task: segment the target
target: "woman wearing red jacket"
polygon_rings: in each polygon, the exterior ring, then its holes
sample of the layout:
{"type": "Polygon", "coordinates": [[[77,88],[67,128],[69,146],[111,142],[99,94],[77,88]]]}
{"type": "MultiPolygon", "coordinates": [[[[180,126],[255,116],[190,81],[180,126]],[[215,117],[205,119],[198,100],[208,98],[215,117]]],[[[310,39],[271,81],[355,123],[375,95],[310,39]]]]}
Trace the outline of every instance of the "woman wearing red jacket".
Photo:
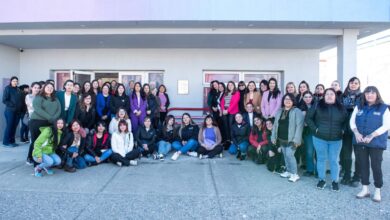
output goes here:
{"type": "MultiPolygon", "coordinates": [[[[220,107],[222,111],[220,112],[221,118],[222,116],[223,126],[225,131],[230,131],[231,129],[231,125],[233,124],[234,116],[239,112],[239,108],[240,94],[237,90],[235,85],[233,81],[229,81],[227,85],[227,89],[225,93],[222,97],[220,101],[220,107]]],[[[231,142],[231,137],[230,132],[227,132],[227,138],[226,138],[228,142],[231,142]]]]}
{"type": "Polygon", "coordinates": [[[251,130],[249,137],[249,141],[250,145],[248,151],[248,157],[258,164],[263,164],[266,159],[266,150],[267,150],[265,146],[268,144],[267,133],[265,129],[264,128],[262,118],[259,116],[255,116],[254,119],[254,125],[251,130]]]}

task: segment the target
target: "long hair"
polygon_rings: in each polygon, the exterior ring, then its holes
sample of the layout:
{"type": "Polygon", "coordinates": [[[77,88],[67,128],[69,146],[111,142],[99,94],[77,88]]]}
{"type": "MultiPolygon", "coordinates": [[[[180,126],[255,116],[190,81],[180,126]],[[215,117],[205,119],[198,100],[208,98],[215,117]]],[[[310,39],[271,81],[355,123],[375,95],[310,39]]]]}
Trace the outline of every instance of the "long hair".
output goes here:
{"type": "Polygon", "coordinates": [[[367,99],[366,101],[365,95],[366,93],[370,93],[371,92],[376,93],[377,97],[377,98],[374,104],[375,106],[379,106],[380,104],[384,104],[384,102],[377,87],[373,86],[367,86],[364,91],[362,96],[361,97],[361,102],[359,104],[358,109],[362,109],[364,106],[368,104],[367,99]]]}
{"type": "Polygon", "coordinates": [[[254,121],[256,118],[260,120],[261,120],[261,127],[259,131],[259,129],[255,124],[251,129],[251,133],[254,135],[259,133],[259,132],[264,130],[264,121],[262,117],[258,115],[254,116],[253,119],[254,121]]]}
{"type": "Polygon", "coordinates": [[[120,106],[117,110],[115,117],[117,119],[119,119],[119,113],[122,109],[125,113],[124,119],[126,120],[129,119],[128,113],[127,112],[125,108],[121,107],[120,106]]]}
{"type": "Polygon", "coordinates": [[[297,89],[294,83],[295,82],[288,82],[286,85],[285,89],[285,93],[289,93],[287,90],[288,86],[290,85],[294,87],[294,92],[292,93],[294,96],[294,97],[298,94],[297,89]]]}
{"type": "Polygon", "coordinates": [[[128,125],[126,121],[127,120],[121,119],[118,124],[118,131],[119,133],[123,132],[120,130],[120,126],[123,125],[127,126],[126,127],[125,133],[128,133],[129,132],[128,127],[128,125]]]}
{"type": "Polygon", "coordinates": [[[249,85],[252,84],[253,84],[255,88],[254,87],[254,92],[258,91],[257,90],[256,83],[253,81],[249,81],[246,88],[246,93],[249,93],[249,85]]]}
{"type": "Polygon", "coordinates": [[[50,96],[51,101],[54,101],[56,98],[54,87],[55,86],[51,83],[46,82],[43,86],[42,91],[41,89],[40,96],[41,96],[46,99],[47,98],[47,94],[46,94],[45,90],[47,86],[51,86],[53,87],[53,91],[50,96]]]}
{"type": "Polygon", "coordinates": [[[281,93],[278,87],[278,83],[276,79],[272,77],[273,78],[270,78],[268,82],[268,86],[269,90],[268,101],[272,98],[271,97],[275,99],[276,99],[279,94],[281,93]],[[271,90],[270,92],[270,89],[269,85],[271,81],[274,81],[275,83],[275,87],[272,92],[271,90]]]}
{"type": "Polygon", "coordinates": [[[171,119],[173,119],[173,125],[172,125],[174,128],[175,124],[175,118],[174,116],[170,114],[171,115],[167,115],[164,121],[163,126],[162,132],[164,136],[166,135],[168,127],[168,124],[171,119]]]}
{"type": "Polygon", "coordinates": [[[356,90],[360,91],[360,88],[361,84],[360,79],[356,77],[351,77],[353,78],[350,78],[346,87],[343,93],[343,96],[348,96],[349,90],[349,84],[354,81],[357,80],[359,83],[359,88],[356,90]]]}
{"type": "Polygon", "coordinates": [[[88,81],[85,81],[82,86],[81,90],[81,94],[85,94],[86,93],[91,94],[92,91],[93,93],[92,83],[88,81]],[[85,91],[85,85],[88,84],[90,85],[90,87],[89,91],[85,91]]]}
{"type": "Polygon", "coordinates": [[[237,89],[235,83],[233,81],[229,81],[227,84],[225,91],[225,95],[226,95],[230,92],[231,92],[232,96],[233,95],[236,93],[237,89]],[[234,90],[230,91],[229,91],[229,84],[232,84],[233,85],[233,89],[234,90]]]}
{"type": "Polygon", "coordinates": [[[335,101],[334,105],[341,111],[344,111],[345,109],[343,105],[341,103],[339,99],[337,99],[337,95],[336,91],[332,88],[327,88],[324,92],[324,98],[322,99],[318,102],[318,107],[322,109],[323,109],[327,108],[329,104],[328,105],[325,101],[325,95],[328,91],[332,91],[335,95],[335,101]]]}
{"type": "Polygon", "coordinates": [[[140,88],[140,95],[143,100],[145,100],[145,96],[146,96],[143,90],[143,87],[140,82],[136,82],[134,85],[134,90],[132,94],[132,99],[136,97],[136,94],[135,89],[138,84],[140,88]]]}
{"type": "Polygon", "coordinates": [[[118,91],[119,87],[122,87],[123,89],[123,91],[122,96],[126,96],[126,92],[125,94],[126,89],[124,85],[122,83],[118,83],[120,84],[117,84],[115,92],[115,96],[119,96],[119,92],[118,91]]]}
{"type": "Polygon", "coordinates": [[[213,117],[211,116],[213,115],[208,115],[204,118],[203,125],[202,123],[203,128],[206,128],[207,127],[206,122],[207,119],[211,119],[212,121],[212,126],[217,126],[217,125],[213,117]]]}
{"type": "Polygon", "coordinates": [[[305,84],[307,88],[307,91],[310,91],[310,87],[308,83],[304,80],[300,82],[298,88],[298,94],[300,95],[304,95],[302,94],[301,94],[300,89],[299,89],[302,84],[305,84]]]}
{"type": "Polygon", "coordinates": [[[161,84],[158,88],[156,95],[157,96],[159,96],[160,92],[160,88],[164,88],[164,90],[163,94],[166,94],[167,90],[165,85],[163,84],[161,84]]]}
{"type": "Polygon", "coordinates": [[[87,93],[83,93],[85,94],[82,94],[82,96],[79,102],[80,108],[82,111],[86,111],[87,107],[84,102],[85,99],[89,96],[91,99],[90,107],[93,107],[93,103],[91,94],[87,93]]]}
{"type": "Polygon", "coordinates": [[[190,125],[194,125],[195,123],[191,117],[189,113],[185,112],[186,113],[183,113],[182,117],[182,121],[179,131],[180,138],[181,137],[181,133],[183,128],[185,127],[184,120],[183,121],[184,116],[188,116],[190,119],[189,125],[190,123],[190,125]]]}
{"type": "Polygon", "coordinates": [[[50,128],[51,128],[51,134],[50,139],[54,140],[53,141],[53,145],[54,151],[61,143],[61,142],[65,136],[66,135],[66,131],[65,127],[66,125],[64,119],[60,118],[61,119],[58,119],[54,122],[53,123],[50,128]],[[63,123],[62,133],[60,137],[60,140],[58,140],[58,130],[57,123],[58,121],[62,121],[63,123]]]}
{"type": "Polygon", "coordinates": [[[282,97],[281,106],[283,108],[285,107],[284,100],[288,97],[290,98],[293,104],[292,106],[294,106],[292,107],[296,106],[296,100],[293,94],[289,93],[286,94],[282,97]]]}

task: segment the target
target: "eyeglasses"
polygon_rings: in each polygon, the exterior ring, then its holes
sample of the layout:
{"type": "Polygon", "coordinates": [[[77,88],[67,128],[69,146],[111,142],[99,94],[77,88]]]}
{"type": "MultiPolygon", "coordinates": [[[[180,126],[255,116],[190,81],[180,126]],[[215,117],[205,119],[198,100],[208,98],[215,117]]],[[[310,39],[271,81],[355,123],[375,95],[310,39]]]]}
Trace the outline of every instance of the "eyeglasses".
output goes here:
{"type": "Polygon", "coordinates": [[[305,96],[302,98],[314,98],[311,96],[305,96]]]}

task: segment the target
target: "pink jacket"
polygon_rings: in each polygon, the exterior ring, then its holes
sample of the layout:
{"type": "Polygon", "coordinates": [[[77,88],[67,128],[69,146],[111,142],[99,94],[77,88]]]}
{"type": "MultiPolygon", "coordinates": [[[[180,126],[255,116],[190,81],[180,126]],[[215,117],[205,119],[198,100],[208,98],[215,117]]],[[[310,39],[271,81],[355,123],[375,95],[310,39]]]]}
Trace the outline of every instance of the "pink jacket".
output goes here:
{"type": "MultiPolygon", "coordinates": [[[[228,114],[235,114],[239,112],[239,108],[240,94],[237,90],[236,93],[233,95],[232,96],[230,103],[230,104],[227,110],[228,112],[228,114]]],[[[224,100],[225,95],[223,95],[220,102],[220,108],[223,110],[225,110],[225,98],[224,100]]]]}
{"type": "Polygon", "coordinates": [[[261,105],[261,111],[263,115],[265,118],[274,117],[277,111],[281,106],[281,102],[282,96],[280,92],[276,99],[271,97],[269,101],[268,102],[269,91],[267,91],[263,93],[261,105]]]}

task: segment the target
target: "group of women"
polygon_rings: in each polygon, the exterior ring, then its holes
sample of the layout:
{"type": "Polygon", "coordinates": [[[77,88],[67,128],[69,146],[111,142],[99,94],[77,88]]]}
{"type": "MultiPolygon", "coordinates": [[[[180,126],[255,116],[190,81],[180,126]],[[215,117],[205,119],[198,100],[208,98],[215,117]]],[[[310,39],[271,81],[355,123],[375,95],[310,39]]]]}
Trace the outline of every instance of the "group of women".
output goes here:
{"type": "Polygon", "coordinates": [[[329,89],[319,83],[312,94],[308,82],[302,81],[296,88],[294,83],[288,82],[283,96],[276,79],[262,80],[258,89],[254,81],[238,83],[238,88],[232,80],[226,83],[215,81],[211,82],[207,100],[211,112],[199,127],[187,112],[183,114],[180,126],[176,126],[175,116],[166,114],[170,103],[164,84],[152,89],[148,84],[130,82],[128,86],[113,81],[104,83],[100,81],[85,82],[82,86],[68,79],[64,84],[63,91],[55,91],[53,81],[31,83],[31,93],[25,94],[17,87],[18,81],[17,77],[12,77],[10,84],[4,89],[3,102],[6,106],[5,114],[7,126],[4,134],[3,145],[9,147],[15,146],[15,132],[18,121],[27,117],[31,141],[27,160],[27,164],[34,164],[35,177],[53,173],[52,167],[64,168],[68,172],[109,161],[121,166],[137,165],[138,158],[145,157],[162,160],[173,150],[172,160],[177,160],[182,154],[202,158],[221,157],[224,149],[241,160],[248,158],[259,164],[265,163],[268,169],[293,182],[300,180],[298,163],[306,176],[318,175],[319,181],[316,187],[323,190],[326,186],[326,161],[330,163],[331,187],[332,191],[339,191],[339,183],[356,187],[360,180],[363,186],[356,198],[364,198],[369,196],[369,160],[373,171],[375,190],[373,201],[381,201],[380,191],[383,183],[381,164],[383,152],[387,145],[387,131],[390,127],[390,114],[376,87],[370,86],[361,92],[359,79],[355,77],[350,79],[343,93],[338,82],[334,81],[329,89]],[[355,153],[355,170],[352,177],[352,153],[355,153]],[[23,114],[23,104],[27,110],[23,114]],[[340,174],[343,178],[339,182],[340,174]]]}

